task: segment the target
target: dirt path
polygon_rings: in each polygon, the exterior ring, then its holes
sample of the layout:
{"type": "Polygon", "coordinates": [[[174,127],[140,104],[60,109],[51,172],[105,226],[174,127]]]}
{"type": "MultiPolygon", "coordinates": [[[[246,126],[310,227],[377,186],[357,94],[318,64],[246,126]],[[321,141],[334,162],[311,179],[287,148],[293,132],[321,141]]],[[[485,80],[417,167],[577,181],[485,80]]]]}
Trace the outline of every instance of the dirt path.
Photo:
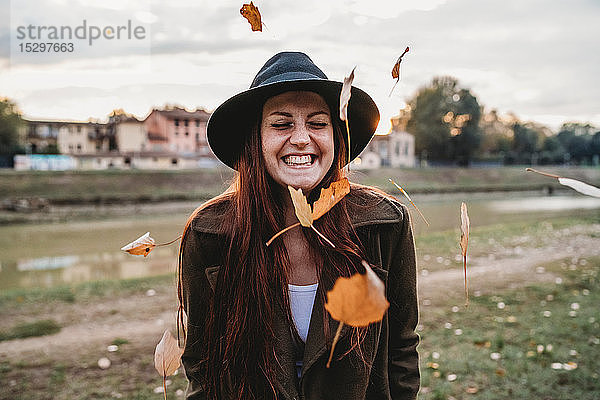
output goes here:
{"type": "MultiPolygon", "coordinates": [[[[42,355],[54,359],[59,358],[65,360],[78,358],[81,352],[105,352],[108,345],[116,338],[126,338],[133,346],[148,347],[148,343],[156,343],[166,328],[174,330],[176,305],[174,287],[168,286],[157,290],[156,294],[149,296],[145,294],[105,300],[101,303],[90,302],[61,305],[59,311],[51,305],[43,305],[34,311],[38,314],[51,314],[64,327],[58,334],[41,337],[0,342],[0,358],[23,360],[31,359],[42,355]]],[[[541,248],[522,248],[515,254],[494,259],[486,258],[474,258],[470,260],[468,279],[470,292],[488,293],[497,289],[521,287],[532,283],[554,281],[556,277],[539,266],[545,262],[551,262],[571,257],[600,256],[600,241],[587,234],[576,234],[570,237],[562,237],[541,248]]],[[[446,304],[447,298],[454,297],[463,291],[463,269],[446,270],[424,274],[422,268],[418,283],[421,304],[446,304]]],[[[426,312],[426,307],[422,307],[420,312],[426,312]]],[[[594,225],[595,231],[600,228],[594,225]]]]}

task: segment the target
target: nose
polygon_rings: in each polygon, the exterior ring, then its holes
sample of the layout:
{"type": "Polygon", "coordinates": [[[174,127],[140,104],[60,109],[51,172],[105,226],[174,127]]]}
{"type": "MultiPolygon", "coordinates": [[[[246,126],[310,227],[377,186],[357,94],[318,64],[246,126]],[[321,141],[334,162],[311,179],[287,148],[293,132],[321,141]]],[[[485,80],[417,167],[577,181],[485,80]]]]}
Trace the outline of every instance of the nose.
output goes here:
{"type": "Polygon", "coordinates": [[[292,132],[290,138],[290,143],[299,146],[305,146],[309,144],[311,139],[310,138],[309,133],[306,127],[302,124],[298,124],[292,132]]]}

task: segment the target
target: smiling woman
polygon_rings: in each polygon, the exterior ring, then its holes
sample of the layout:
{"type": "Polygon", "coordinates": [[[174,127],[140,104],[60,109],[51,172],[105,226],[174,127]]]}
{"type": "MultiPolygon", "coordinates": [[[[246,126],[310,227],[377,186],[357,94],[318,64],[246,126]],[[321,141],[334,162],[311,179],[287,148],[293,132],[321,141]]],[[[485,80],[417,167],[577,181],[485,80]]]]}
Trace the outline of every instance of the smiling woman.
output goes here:
{"type": "Polygon", "coordinates": [[[294,91],[281,94],[268,99],[263,107],[261,130],[262,151],[268,173],[276,182],[284,187],[290,186],[302,189],[305,195],[309,194],[312,189],[318,185],[332,166],[334,158],[334,149],[333,130],[329,108],[323,98],[318,93],[294,91]]]}
{"type": "Polygon", "coordinates": [[[378,189],[352,184],[349,193],[314,223],[334,246],[327,245],[312,230],[302,227],[288,230],[268,246],[264,243],[284,228],[298,222],[287,187],[301,189],[312,203],[318,198],[322,189],[345,178],[344,166],[364,149],[374,133],[379,117],[376,105],[365,92],[353,86],[348,109],[352,145],[350,151],[338,112],[341,83],[332,81],[303,53],[287,52],[275,55],[260,70],[249,89],[229,99],[216,109],[208,122],[207,137],[212,150],[219,159],[237,171],[234,181],[225,192],[197,208],[187,221],[180,248],[178,289],[181,322],[187,314],[185,350],[182,359],[189,382],[187,399],[414,399],[419,388],[416,283],[415,255],[410,221],[405,207],[378,189]],[[391,306],[381,322],[362,328],[343,329],[333,355],[331,367],[326,364],[337,324],[324,309],[325,299],[337,279],[366,271],[364,259],[387,285],[387,296],[391,306]]]}

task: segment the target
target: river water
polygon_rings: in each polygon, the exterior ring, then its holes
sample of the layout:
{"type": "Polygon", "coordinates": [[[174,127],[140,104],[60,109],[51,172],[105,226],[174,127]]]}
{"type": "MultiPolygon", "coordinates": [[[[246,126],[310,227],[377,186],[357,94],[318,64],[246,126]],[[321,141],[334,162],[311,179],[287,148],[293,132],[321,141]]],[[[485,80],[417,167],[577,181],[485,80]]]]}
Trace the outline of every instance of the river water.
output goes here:
{"type": "MultiPolygon", "coordinates": [[[[16,225],[0,227],[0,290],[16,288],[50,287],[89,281],[135,278],[166,274],[176,270],[178,244],[156,248],[146,257],[129,255],[119,248],[149,231],[154,239],[160,243],[169,241],[178,236],[194,206],[188,203],[168,208],[169,212],[139,216],[129,215],[108,218],[100,221],[78,221],[65,223],[16,225]]],[[[479,193],[412,196],[414,200],[431,224],[427,227],[416,211],[412,210],[413,225],[416,235],[459,227],[459,210],[461,201],[467,202],[472,227],[508,222],[528,220],[537,221],[550,217],[565,216],[600,216],[600,199],[583,196],[573,192],[548,197],[537,193],[510,192],[506,193],[479,193]]]]}

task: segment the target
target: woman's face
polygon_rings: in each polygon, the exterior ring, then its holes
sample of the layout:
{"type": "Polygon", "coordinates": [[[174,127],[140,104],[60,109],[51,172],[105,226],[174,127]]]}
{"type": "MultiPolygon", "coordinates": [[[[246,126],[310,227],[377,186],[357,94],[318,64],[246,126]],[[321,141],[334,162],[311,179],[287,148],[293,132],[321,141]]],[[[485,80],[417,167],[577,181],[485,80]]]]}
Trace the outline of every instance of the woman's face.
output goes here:
{"type": "Polygon", "coordinates": [[[329,108],[324,100],[320,95],[313,92],[299,91],[291,91],[272,97],[265,102],[262,114],[261,131],[262,151],[268,173],[276,182],[285,187],[289,185],[295,188],[301,188],[305,196],[320,183],[332,165],[334,158],[334,149],[333,130],[329,108]]]}

